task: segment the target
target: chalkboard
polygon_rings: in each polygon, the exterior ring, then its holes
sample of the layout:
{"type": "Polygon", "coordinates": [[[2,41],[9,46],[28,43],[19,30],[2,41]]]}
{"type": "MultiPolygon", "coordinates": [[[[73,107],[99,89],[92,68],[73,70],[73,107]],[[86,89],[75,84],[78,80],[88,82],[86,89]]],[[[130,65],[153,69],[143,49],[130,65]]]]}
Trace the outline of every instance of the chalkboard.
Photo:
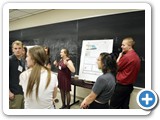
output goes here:
{"type": "MultiPolygon", "coordinates": [[[[76,73],[74,74],[79,74],[80,57],[81,55],[82,41],[85,40],[110,39],[114,39],[113,52],[116,56],[117,55],[121,52],[121,43],[123,38],[129,36],[133,37],[134,38],[136,43],[135,48],[136,52],[137,52],[141,59],[141,69],[136,82],[135,86],[144,88],[145,86],[145,11],[143,10],[141,11],[131,12],[118,14],[95,17],[90,18],[71,21],[53,24],[24,29],[14,31],[10,31],[9,33],[10,55],[11,53],[11,43],[15,40],[20,40],[26,45],[40,45],[47,46],[50,48],[51,54],[51,60],[53,61],[57,59],[59,59],[59,54],[61,49],[63,48],[67,48],[70,52],[70,56],[74,64],[76,69],[76,73]]],[[[53,71],[57,71],[57,70],[53,65],[52,68],[53,71]]]]}

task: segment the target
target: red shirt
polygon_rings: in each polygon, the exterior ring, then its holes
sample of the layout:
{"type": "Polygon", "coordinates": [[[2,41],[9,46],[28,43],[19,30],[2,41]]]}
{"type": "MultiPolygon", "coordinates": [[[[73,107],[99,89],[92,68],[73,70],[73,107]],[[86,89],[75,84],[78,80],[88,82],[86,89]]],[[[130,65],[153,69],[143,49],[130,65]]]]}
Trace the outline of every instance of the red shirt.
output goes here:
{"type": "Polygon", "coordinates": [[[116,78],[118,82],[119,83],[123,85],[133,84],[136,80],[138,75],[138,73],[140,69],[140,59],[139,57],[134,50],[130,50],[132,51],[129,51],[121,57],[118,63],[117,62],[118,66],[118,71],[116,77],[116,78]]]}

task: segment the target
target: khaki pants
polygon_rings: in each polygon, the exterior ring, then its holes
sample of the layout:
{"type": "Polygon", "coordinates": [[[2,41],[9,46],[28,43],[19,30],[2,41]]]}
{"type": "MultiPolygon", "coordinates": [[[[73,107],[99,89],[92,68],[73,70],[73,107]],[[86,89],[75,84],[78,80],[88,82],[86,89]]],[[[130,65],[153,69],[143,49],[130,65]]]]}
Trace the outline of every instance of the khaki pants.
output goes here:
{"type": "Polygon", "coordinates": [[[23,95],[17,94],[19,95],[15,95],[15,98],[13,100],[9,100],[9,109],[24,109],[24,99],[23,95]]]}

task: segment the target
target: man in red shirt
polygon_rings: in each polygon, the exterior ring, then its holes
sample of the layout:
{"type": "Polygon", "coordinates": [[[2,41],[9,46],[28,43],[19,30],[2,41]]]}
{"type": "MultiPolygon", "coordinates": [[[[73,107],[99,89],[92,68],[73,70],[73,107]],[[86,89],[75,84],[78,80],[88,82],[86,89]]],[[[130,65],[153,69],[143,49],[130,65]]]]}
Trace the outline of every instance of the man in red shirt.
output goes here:
{"type": "Polygon", "coordinates": [[[132,93],[133,89],[133,84],[136,80],[138,75],[138,73],[140,69],[140,59],[136,52],[135,52],[133,48],[135,43],[133,39],[134,38],[128,37],[124,39],[123,39],[121,47],[122,48],[122,52],[119,55],[117,59],[118,71],[116,77],[117,81],[114,93],[111,99],[110,104],[110,108],[113,109],[129,109],[130,95],[132,93]]]}

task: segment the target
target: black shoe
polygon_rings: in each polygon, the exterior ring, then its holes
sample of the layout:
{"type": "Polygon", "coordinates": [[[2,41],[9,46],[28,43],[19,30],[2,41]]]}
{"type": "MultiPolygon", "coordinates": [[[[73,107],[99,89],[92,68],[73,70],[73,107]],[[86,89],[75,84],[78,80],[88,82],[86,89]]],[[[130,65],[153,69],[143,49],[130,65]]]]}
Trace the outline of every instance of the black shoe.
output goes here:
{"type": "Polygon", "coordinates": [[[70,109],[70,105],[69,107],[68,105],[66,109],[70,109]]]}
{"type": "Polygon", "coordinates": [[[68,106],[64,105],[60,108],[58,109],[63,109],[67,107],[68,106]]]}

